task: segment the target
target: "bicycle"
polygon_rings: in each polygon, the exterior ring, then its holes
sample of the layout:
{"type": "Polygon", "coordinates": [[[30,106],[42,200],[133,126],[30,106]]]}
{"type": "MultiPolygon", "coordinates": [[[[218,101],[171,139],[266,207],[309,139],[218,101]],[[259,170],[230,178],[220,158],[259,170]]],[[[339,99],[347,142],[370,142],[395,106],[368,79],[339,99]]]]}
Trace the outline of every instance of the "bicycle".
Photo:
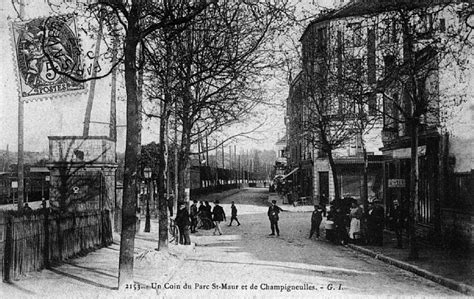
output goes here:
{"type": "Polygon", "coordinates": [[[179,242],[179,230],[176,224],[175,219],[171,218],[170,217],[169,225],[168,240],[171,245],[173,242],[177,245],[179,242]]]}
{"type": "Polygon", "coordinates": [[[209,229],[213,228],[214,224],[213,224],[212,220],[206,217],[198,216],[198,228],[201,229],[209,230],[209,229]]]}

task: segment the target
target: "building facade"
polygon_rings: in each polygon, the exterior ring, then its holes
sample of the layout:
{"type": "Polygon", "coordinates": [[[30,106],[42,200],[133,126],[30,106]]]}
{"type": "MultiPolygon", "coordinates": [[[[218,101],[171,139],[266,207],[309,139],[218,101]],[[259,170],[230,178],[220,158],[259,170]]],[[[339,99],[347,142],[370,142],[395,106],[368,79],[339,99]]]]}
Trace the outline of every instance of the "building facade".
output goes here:
{"type": "MultiPolygon", "coordinates": [[[[383,200],[387,211],[391,210],[393,201],[397,200],[407,207],[413,202],[414,189],[418,194],[415,206],[418,234],[428,240],[472,246],[474,212],[472,194],[474,183],[474,153],[473,146],[474,94],[472,84],[473,79],[472,28],[467,17],[472,14],[472,7],[463,1],[439,1],[434,4],[430,1],[419,1],[415,3],[408,1],[353,1],[346,5],[319,16],[309,24],[302,37],[303,85],[319,83],[317,99],[330,99],[331,105],[326,106],[327,114],[348,113],[343,106],[360,96],[365,98],[355,115],[373,116],[371,124],[344,142],[333,152],[342,195],[348,194],[357,198],[357,189],[362,190],[359,177],[364,165],[361,149],[365,148],[368,155],[369,187],[369,201],[376,197],[383,200]],[[410,188],[413,179],[412,170],[418,168],[417,188],[410,188]]],[[[323,150],[315,147],[313,179],[315,199],[335,196],[331,167],[323,150]]],[[[296,136],[292,142],[289,138],[289,148],[295,148],[299,142],[296,136]]],[[[307,93],[301,103],[312,103],[307,93]]],[[[289,105],[298,106],[300,102],[288,100],[289,105]]],[[[323,112],[309,117],[324,117],[323,112]]],[[[294,112],[295,122],[300,116],[294,112]]]]}

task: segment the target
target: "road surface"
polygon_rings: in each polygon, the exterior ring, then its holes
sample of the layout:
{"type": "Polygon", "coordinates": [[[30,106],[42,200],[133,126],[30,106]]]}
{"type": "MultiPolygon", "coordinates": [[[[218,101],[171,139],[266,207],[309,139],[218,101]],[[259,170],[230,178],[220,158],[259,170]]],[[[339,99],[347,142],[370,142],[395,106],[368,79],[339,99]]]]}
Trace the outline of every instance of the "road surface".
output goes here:
{"type": "Polygon", "coordinates": [[[201,230],[191,236],[196,245],[195,253],[187,257],[178,271],[165,281],[157,282],[159,295],[166,298],[203,297],[229,298],[236,297],[291,297],[306,298],[318,296],[377,295],[416,296],[445,296],[450,295],[459,296],[460,294],[435,283],[408,272],[356,252],[351,249],[329,243],[323,240],[308,240],[311,213],[286,212],[280,213],[280,237],[269,236],[270,226],[266,213],[268,205],[266,199],[268,195],[264,189],[253,188],[244,190],[221,201],[227,215],[227,223],[222,226],[224,234],[220,236],[213,236],[213,230],[201,230]],[[230,201],[234,201],[239,211],[239,219],[242,225],[230,227],[226,226],[230,219],[230,201]]]}

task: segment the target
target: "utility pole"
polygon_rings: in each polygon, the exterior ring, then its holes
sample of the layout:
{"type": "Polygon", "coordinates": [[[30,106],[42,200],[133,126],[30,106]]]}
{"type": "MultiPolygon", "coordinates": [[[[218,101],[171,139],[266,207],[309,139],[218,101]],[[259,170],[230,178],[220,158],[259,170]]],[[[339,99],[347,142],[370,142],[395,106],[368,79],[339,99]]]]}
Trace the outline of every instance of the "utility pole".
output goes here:
{"type": "MultiPolygon", "coordinates": [[[[88,83],[90,84],[88,99],[85,116],[84,123],[83,133],[83,137],[88,137],[89,135],[92,108],[95,95],[96,80],[92,80],[88,83]]],[[[94,61],[92,69],[91,78],[96,77],[97,73],[97,69],[100,52],[101,41],[103,33],[103,25],[102,21],[101,14],[99,14],[99,28],[97,37],[97,41],[95,46],[94,57],[94,61]]]]}
{"type": "MultiPolygon", "coordinates": [[[[112,71],[111,78],[111,94],[110,113],[109,136],[115,143],[117,140],[117,136],[116,113],[116,85],[117,71],[117,67],[114,67],[112,71]]],[[[117,60],[117,51],[119,40],[118,36],[115,36],[113,41],[112,50],[112,65],[115,65],[117,60]]],[[[116,27],[116,24],[113,26],[116,27]]]]}
{"type": "Polygon", "coordinates": [[[224,148],[224,143],[222,143],[222,168],[225,169],[225,162],[224,157],[225,153],[224,148]]]}
{"type": "Polygon", "coordinates": [[[178,147],[177,116],[177,112],[178,106],[177,108],[177,103],[175,103],[175,108],[173,113],[174,115],[174,186],[173,209],[177,214],[178,186],[178,147]]]}
{"type": "Polygon", "coordinates": [[[206,133],[206,166],[209,166],[209,153],[208,140],[208,136],[206,133]]]}
{"type": "Polygon", "coordinates": [[[241,162],[241,154],[239,154],[238,159],[238,168],[239,176],[238,174],[239,182],[240,184],[240,180],[242,179],[241,162]]]}
{"type": "Polygon", "coordinates": [[[237,158],[236,149],[236,145],[234,145],[234,169],[236,177],[235,178],[235,183],[238,184],[238,172],[236,169],[235,171],[236,167],[235,167],[237,164],[237,158]]]}
{"type": "MultiPolygon", "coordinates": [[[[18,179],[18,201],[17,205],[19,211],[23,209],[24,193],[24,103],[20,93],[18,100],[18,175],[17,173],[18,179]]],[[[20,3],[20,9],[19,13],[20,15],[20,19],[23,20],[25,15],[24,6],[25,8],[24,0],[20,0],[19,5],[20,3]]]]}

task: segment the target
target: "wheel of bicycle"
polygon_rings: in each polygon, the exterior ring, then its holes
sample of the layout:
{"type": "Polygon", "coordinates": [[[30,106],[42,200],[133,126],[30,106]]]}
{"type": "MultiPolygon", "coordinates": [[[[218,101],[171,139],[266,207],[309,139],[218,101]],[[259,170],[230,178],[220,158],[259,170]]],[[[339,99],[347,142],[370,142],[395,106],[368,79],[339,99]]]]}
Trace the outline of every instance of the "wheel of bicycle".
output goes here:
{"type": "Polygon", "coordinates": [[[170,226],[168,235],[169,243],[173,243],[178,244],[179,242],[179,230],[177,226],[170,226]]]}

